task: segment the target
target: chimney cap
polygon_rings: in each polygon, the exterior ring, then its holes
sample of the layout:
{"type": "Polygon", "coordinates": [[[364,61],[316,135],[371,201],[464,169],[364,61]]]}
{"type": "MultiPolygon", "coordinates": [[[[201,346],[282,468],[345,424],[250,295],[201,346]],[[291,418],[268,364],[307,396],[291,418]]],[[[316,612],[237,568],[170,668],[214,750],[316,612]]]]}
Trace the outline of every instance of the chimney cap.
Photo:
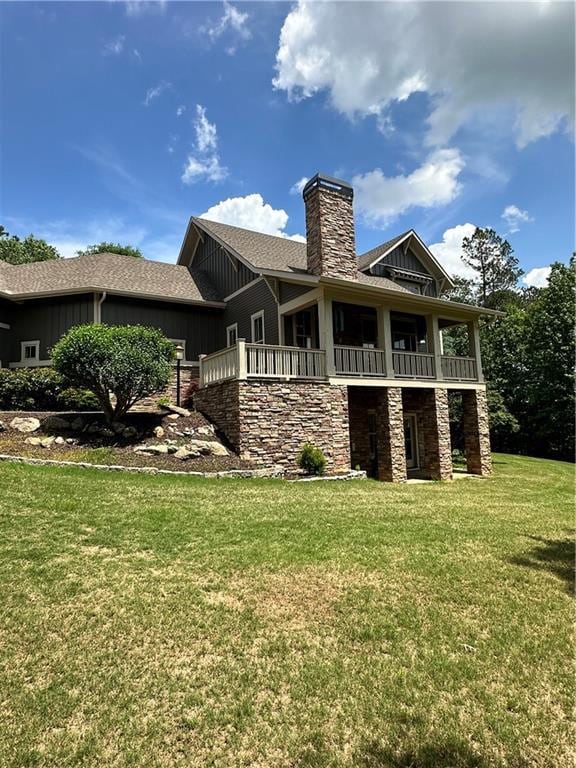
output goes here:
{"type": "Polygon", "coordinates": [[[324,188],[349,199],[353,199],[353,188],[348,182],[320,173],[316,173],[306,184],[303,189],[303,197],[305,201],[307,197],[315,188],[324,188]]]}

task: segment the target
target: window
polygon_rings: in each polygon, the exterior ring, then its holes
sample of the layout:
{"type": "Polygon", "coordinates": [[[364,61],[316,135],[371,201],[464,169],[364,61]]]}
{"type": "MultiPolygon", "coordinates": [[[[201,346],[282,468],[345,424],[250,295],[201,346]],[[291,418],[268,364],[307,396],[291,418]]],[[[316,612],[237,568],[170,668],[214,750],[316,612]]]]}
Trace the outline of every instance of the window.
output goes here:
{"type": "Polygon", "coordinates": [[[399,285],[413,293],[418,294],[422,294],[424,286],[420,283],[401,279],[397,279],[396,282],[399,285]]]}
{"type": "Polygon", "coordinates": [[[263,310],[257,313],[256,313],[251,316],[251,339],[253,343],[264,344],[265,340],[264,335],[264,312],[263,310]]]}
{"type": "Polygon", "coordinates": [[[39,361],[39,348],[40,342],[37,340],[33,341],[29,341],[21,342],[21,362],[28,364],[39,361]]]}
{"type": "Polygon", "coordinates": [[[229,347],[235,345],[237,341],[238,335],[238,324],[236,323],[231,325],[227,326],[226,331],[226,345],[229,347]]]}

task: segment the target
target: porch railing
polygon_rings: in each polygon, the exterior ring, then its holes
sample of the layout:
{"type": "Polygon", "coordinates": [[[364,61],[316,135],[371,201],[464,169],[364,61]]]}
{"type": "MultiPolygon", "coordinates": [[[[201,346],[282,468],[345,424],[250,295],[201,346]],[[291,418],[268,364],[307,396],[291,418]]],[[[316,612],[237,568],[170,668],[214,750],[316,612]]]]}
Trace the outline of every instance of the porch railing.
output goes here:
{"type": "Polygon", "coordinates": [[[395,376],[407,378],[426,378],[435,379],[435,359],[433,354],[399,352],[393,351],[393,363],[395,376]]]}
{"type": "Polygon", "coordinates": [[[248,377],[314,378],[326,378],[326,356],[324,350],[257,344],[245,344],[247,364],[246,371],[248,377]]]}
{"type": "Polygon", "coordinates": [[[386,375],[385,354],[383,350],[371,348],[354,347],[344,346],[334,346],[334,354],[335,370],[337,375],[364,376],[369,376],[383,377],[386,375]]]}
{"type": "Polygon", "coordinates": [[[444,379],[468,381],[476,381],[478,377],[477,371],[476,358],[470,357],[442,356],[441,360],[442,372],[444,379]]]}
{"type": "Polygon", "coordinates": [[[239,368],[238,351],[236,345],[208,355],[200,357],[200,381],[202,386],[221,381],[237,378],[239,373],[239,368]]]}

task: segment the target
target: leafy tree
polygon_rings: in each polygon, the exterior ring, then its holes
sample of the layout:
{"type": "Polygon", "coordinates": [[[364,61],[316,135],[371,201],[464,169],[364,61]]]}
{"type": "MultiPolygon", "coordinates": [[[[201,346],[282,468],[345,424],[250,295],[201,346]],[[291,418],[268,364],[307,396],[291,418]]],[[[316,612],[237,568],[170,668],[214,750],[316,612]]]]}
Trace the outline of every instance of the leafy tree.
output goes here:
{"type": "Polygon", "coordinates": [[[547,287],[541,289],[537,297],[526,309],[526,338],[527,378],[524,384],[527,402],[527,421],[532,441],[533,451],[540,455],[549,455],[573,460],[575,435],[574,425],[575,399],[574,363],[576,351],[574,310],[576,295],[576,260],[573,255],[569,266],[557,262],[552,265],[547,287]]]}
{"type": "Polygon", "coordinates": [[[108,242],[102,242],[100,243],[87,246],[84,250],[77,251],[77,255],[80,256],[102,253],[114,253],[122,255],[126,255],[138,258],[144,258],[140,250],[129,245],[124,245],[108,242]]]}
{"type": "Polygon", "coordinates": [[[22,240],[14,235],[10,235],[4,228],[0,226],[0,260],[13,264],[22,264],[40,261],[44,261],[61,258],[59,252],[44,240],[36,238],[31,234],[22,240]]]}
{"type": "Polygon", "coordinates": [[[171,375],[171,365],[174,355],[174,346],[159,330],[138,326],[81,325],[70,329],[52,349],[52,357],[55,369],[73,386],[89,390],[96,396],[108,422],[120,420],[138,400],[161,391],[168,385],[171,375]]]}
{"type": "Polygon", "coordinates": [[[499,292],[512,290],[516,287],[518,279],[523,272],[509,242],[498,235],[492,228],[477,228],[472,236],[464,238],[462,258],[464,262],[475,270],[478,276],[476,283],[477,287],[477,297],[481,306],[487,307],[499,292]]]}

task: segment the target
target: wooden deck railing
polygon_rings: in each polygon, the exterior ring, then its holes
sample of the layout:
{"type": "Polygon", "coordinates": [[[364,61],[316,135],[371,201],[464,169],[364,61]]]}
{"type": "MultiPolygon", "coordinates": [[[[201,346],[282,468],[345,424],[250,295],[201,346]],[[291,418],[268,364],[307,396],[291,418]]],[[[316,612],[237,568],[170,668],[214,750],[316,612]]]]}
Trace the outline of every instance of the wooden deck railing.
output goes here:
{"type": "Polygon", "coordinates": [[[335,370],[337,375],[379,377],[384,378],[386,374],[385,357],[384,351],[379,349],[344,346],[334,346],[334,354],[335,370]]]}
{"type": "MultiPolygon", "coordinates": [[[[234,346],[200,358],[200,385],[204,386],[229,379],[266,378],[292,379],[296,378],[315,379],[326,379],[328,375],[372,379],[395,378],[437,380],[435,356],[431,354],[392,351],[393,373],[386,371],[384,350],[370,348],[334,346],[334,370],[328,374],[325,350],[249,343],[239,339],[234,346]]],[[[442,356],[440,360],[441,376],[448,381],[478,381],[478,368],[475,358],[465,357],[442,356]]]]}
{"type": "Polygon", "coordinates": [[[393,351],[393,358],[394,372],[397,377],[424,379],[435,379],[435,359],[433,354],[402,352],[393,351]]]}
{"type": "Polygon", "coordinates": [[[326,356],[324,350],[257,344],[245,344],[247,360],[246,371],[248,377],[310,378],[319,379],[326,377],[326,356]]]}
{"type": "Polygon", "coordinates": [[[478,377],[477,372],[477,367],[475,358],[471,357],[442,356],[441,365],[442,363],[442,373],[444,378],[449,380],[472,381],[476,381],[478,377]]]}

